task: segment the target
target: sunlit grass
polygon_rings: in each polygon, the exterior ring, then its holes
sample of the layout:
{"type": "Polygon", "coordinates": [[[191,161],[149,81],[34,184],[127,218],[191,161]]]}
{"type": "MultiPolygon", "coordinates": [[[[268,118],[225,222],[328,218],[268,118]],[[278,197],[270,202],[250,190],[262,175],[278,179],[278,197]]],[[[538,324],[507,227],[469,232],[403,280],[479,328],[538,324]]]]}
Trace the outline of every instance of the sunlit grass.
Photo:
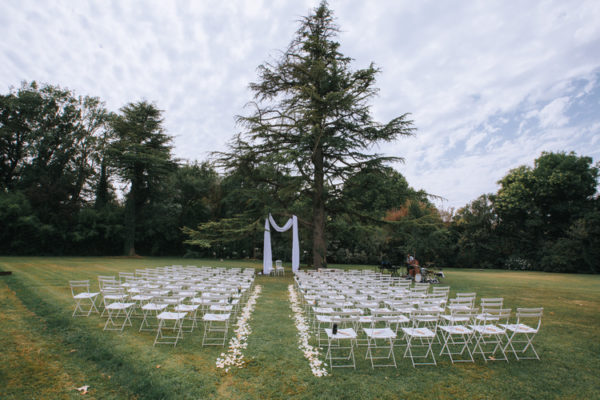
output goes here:
{"type": "Polygon", "coordinates": [[[245,367],[227,372],[215,367],[215,361],[225,349],[218,347],[201,347],[201,331],[188,335],[176,347],[162,346],[152,347],[154,334],[129,328],[122,334],[102,331],[103,320],[96,316],[88,318],[71,318],[73,304],[68,286],[69,279],[90,279],[95,286],[99,275],[117,275],[119,271],[133,271],[137,268],[170,265],[248,266],[261,269],[260,263],[249,261],[227,261],[153,258],[0,258],[0,269],[13,271],[13,275],[0,277],[0,343],[0,398],[82,398],[74,388],[90,384],[89,398],[213,398],[242,399],[267,398],[478,398],[599,398],[600,346],[597,339],[600,326],[600,276],[490,270],[447,270],[444,284],[452,286],[451,296],[458,291],[476,291],[479,297],[504,297],[507,307],[542,306],[545,312],[541,331],[535,342],[542,360],[484,364],[479,358],[475,364],[452,365],[444,358],[437,367],[422,367],[415,370],[398,349],[399,369],[385,368],[372,370],[362,348],[357,351],[357,370],[341,369],[326,377],[315,377],[300,349],[288,298],[288,287],[292,282],[288,265],[286,277],[257,277],[262,291],[249,323],[253,329],[244,352],[245,367]]]}

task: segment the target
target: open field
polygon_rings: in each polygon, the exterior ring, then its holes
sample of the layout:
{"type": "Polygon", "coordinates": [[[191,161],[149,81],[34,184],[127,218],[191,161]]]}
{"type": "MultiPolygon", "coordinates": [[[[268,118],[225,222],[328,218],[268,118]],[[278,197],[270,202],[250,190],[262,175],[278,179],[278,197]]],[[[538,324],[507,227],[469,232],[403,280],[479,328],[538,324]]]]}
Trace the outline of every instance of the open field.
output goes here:
{"type": "Polygon", "coordinates": [[[151,258],[32,258],[1,257],[0,270],[14,272],[9,276],[0,276],[0,399],[42,399],[95,398],[99,399],[148,398],[198,399],[202,398],[253,399],[279,398],[368,399],[425,398],[588,399],[600,397],[600,276],[555,274],[491,270],[445,270],[447,277],[442,284],[451,286],[451,296],[458,291],[474,291],[480,297],[504,297],[507,308],[544,306],[542,328],[534,342],[542,361],[518,361],[510,355],[511,362],[484,363],[480,357],[473,363],[452,365],[446,358],[438,359],[438,365],[414,368],[398,348],[399,367],[372,370],[369,362],[364,359],[364,347],[357,350],[357,369],[337,369],[329,376],[319,378],[312,375],[308,362],[298,348],[297,331],[292,320],[287,288],[292,282],[291,274],[281,277],[258,277],[256,283],[263,287],[250,323],[252,330],[245,353],[246,367],[226,372],[215,367],[215,361],[225,349],[201,346],[201,330],[188,335],[176,347],[160,346],[153,348],[154,334],[149,332],[138,333],[135,324],[122,333],[102,331],[104,319],[95,314],[88,318],[71,318],[73,303],[68,285],[69,279],[89,279],[95,287],[98,275],[111,275],[140,268],[169,265],[250,266],[259,269],[262,265],[254,262],[151,258]],[[83,396],[74,389],[89,384],[89,393],[83,396]]]}

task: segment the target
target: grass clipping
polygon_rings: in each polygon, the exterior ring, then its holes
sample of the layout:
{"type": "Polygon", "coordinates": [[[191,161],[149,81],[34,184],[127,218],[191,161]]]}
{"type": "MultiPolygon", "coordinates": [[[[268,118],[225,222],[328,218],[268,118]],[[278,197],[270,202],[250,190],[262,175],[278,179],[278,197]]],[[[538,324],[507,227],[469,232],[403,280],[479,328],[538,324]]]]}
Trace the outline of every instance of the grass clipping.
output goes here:
{"type": "Polygon", "coordinates": [[[216,366],[219,368],[225,369],[225,372],[229,372],[229,369],[233,367],[243,368],[245,364],[242,350],[247,348],[247,340],[252,331],[249,322],[250,318],[262,289],[260,285],[257,285],[250,296],[237,321],[233,337],[230,339],[227,353],[221,353],[220,357],[216,359],[216,366]]]}
{"type": "Polygon", "coordinates": [[[304,315],[303,310],[298,297],[298,293],[294,289],[293,284],[288,286],[291,308],[294,314],[293,317],[297,328],[299,332],[299,349],[303,351],[305,357],[309,362],[313,375],[317,377],[327,376],[328,372],[323,366],[327,366],[319,359],[319,349],[309,344],[310,336],[310,327],[304,315]]]}

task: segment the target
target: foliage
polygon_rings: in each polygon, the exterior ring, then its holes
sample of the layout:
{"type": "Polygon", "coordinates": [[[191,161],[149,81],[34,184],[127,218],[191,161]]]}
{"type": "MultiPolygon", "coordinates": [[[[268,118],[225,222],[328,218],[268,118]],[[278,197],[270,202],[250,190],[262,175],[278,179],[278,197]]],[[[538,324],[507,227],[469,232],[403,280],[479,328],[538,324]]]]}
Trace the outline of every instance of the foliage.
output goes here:
{"type": "Polygon", "coordinates": [[[580,157],[573,153],[544,153],[535,160],[534,167],[521,166],[512,170],[499,181],[500,187],[497,194],[483,196],[457,212],[452,228],[458,236],[458,265],[476,267],[487,267],[504,266],[508,268],[531,269],[560,272],[595,272],[599,271],[596,246],[599,242],[597,203],[596,193],[599,174],[599,166],[593,166],[591,157],[580,157]]]}
{"type": "MultiPolygon", "coordinates": [[[[375,67],[352,72],[334,40],[337,31],[329,10],[323,4],[304,20],[288,52],[275,64],[260,67],[260,82],[252,85],[256,95],[256,113],[239,119],[248,130],[237,138],[229,158],[219,160],[225,171],[220,173],[209,163],[179,163],[171,157],[171,138],[162,128],[161,111],[149,102],[129,103],[117,114],[109,113],[98,98],[77,95],[70,90],[45,84],[25,83],[0,98],[0,254],[37,255],[121,255],[123,243],[127,242],[127,254],[203,256],[221,258],[261,258],[264,218],[270,213],[279,221],[298,214],[303,263],[315,258],[309,244],[315,237],[314,206],[323,203],[323,220],[327,222],[328,262],[378,264],[384,259],[401,265],[407,253],[415,253],[421,262],[476,268],[530,269],[558,272],[600,272],[600,209],[597,191],[599,168],[590,158],[570,153],[542,153],[532,165],[515,168],[500,180],[498,193],[483,195],[456,212],[436,209],[425,192],[414,190],[400,173],[384,165],[388,158],[369,153],[369,145],[387,137],[411,133],[410,123],[401,117],[395,130],[372,121],[367,102],[373,94],[375,67]],[[316,153],[323,154],[323,185],[319,190],[314,181],[316,153]],[[295,117],[299,124],[289,125],[275,117],[280,111],[295,117]],[[323,124],[315,128],[306,116],[323,117],[323,124]],[[303,81],[302,68],[315,76],[303,81]],[[345,111],[343,119],[331,117],[345,111]],[[284,144],[286,151],[274,151],[284,144]]],[[[291,234],[283,234],[273,241],[273,257],[289,261],[291,254],[291,234]]]]}
{"type": "Polygon", "coordinates": [[[496,229],[498,225],[498,219],[494,209],[493,200],[493,196],[487,195],[482,195],[477,199],[457,211],[453,219],[453,231],[458,236],[457,243],[457,263],[460,265],[477,268],[492,268],[500,263],[502,259],[502,254],[496,233],[496,229]]]}
{"type": "Polygon", "coordinates": [[[136,231],[139,227],[140,216],[148,202],[152,202],[160,191],[162,179],[175,169],[175,165],[171,158],[171,137],[164,133],[162,125],[161,113],[153,104],[144,101],[136,103],[131,103],[120,109],[122,114],[114,117],[111,122],[116,138],[110,147],[111,160],[117,168],[121,178],[130,185],[126,198],[125,229],[125,253],[129,255],[135,255],[136,231]]]}
{"type": "Polygon", "coordinates": [[[247,131],[237,135],[231,144],[231,153],[221,154],[221,162],[229,170],[237,169],[241,163],[266,164],[285,177],[281,191],[301,194],[309,203],[310,217],[302,215],[309,222],[312,233],[312,248],[314,265],[320,266],[325,262],[327,245],[325,231],[327,217],[328,201],[339,196],[342,184],[350,176],[366,166],[375,168],[396,158],[368,152],[378,142],[389,142],[400,136],[412,133],[411,122],[403,115],[383,124],[374,121],[370,112],[369,102],[377,91],[373,86],[378,69],[371,65],[365,69],[350,71],[351,59],[342,55],[335,39],[339,29],[334,24],[331,10],[324,1],[307,17],[303,18],[295,37],[280,59],[275,64],[265,63],[259,67],[259,82],[249,84],[255,95],[255,102],[250,104],[254,111],[251,115],[238,118],[247,131]]]}
{"type": "Polygon", "coordinates": [[[77,97],[70,90],[48,85],[39,86],[34,82],[28,85],[24,83],[20,89],[0,97],[0,184],[3,189],[13,191],[23,191],[39,219],[45,223],[59,225],[68,222],[89,197],[97,157],[96,146],[99,137],[106,128],[107,113],[99,99],[90,97],[77,97]]]}
{"type": "Polygon", "coordinates": [[[511,171],[499,182],[501,186],[495,199],[495,208],[501,223],[503,236],[507,239],[512,255],[525,259],[536,269],[564,271],[570,270],[574,271],[577,267],[565,259],[573,255],[564,252],[571,240],[567,237],[569,228],[592,209],[598,181],[599,171],[597,167],[592,166],[592,159],[588,157],[579,157],[573,153],[543,153],[535,162],[534,168],[520,167],[511,171]],[[559,256],[553,253],[552,249],[558,250],[559,256]]]}

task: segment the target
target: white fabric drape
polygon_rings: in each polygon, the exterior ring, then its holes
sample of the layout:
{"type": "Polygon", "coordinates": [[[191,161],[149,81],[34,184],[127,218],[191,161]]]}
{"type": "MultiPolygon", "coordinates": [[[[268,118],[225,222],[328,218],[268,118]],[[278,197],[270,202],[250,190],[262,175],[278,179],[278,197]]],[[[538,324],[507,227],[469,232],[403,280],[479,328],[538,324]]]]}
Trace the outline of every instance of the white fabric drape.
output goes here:
{"type": "Polygon", "coordinates": [[[274,220],[271,214],[269,214],[269,221],[271,225],[276,231],[280,232],[284,232],[288,230],[292,226],[293,222],[292,218],[289,219],[283,227],[279,227],[274,220]]]}
{"type": "Polygon", "coordinates": [[[293,230],[292,251],[292,270],[294,273],[299,269],[300,259],[298,228],[297,218],[295,215],[290,218],[283,227],[279,227],[274,220],[270,213],[268,218],[265,222],[264,244],[263,259],[263,274],[269,274],[272,270],[272,255],[270,233],[270,225],[278,232],[284,232],[290,229],[290,226],[293,230]]]}
{"type": "Polygon", "coordinates": [[[272,265],[272,255],[270,235],[270,231],[269,220],[266,218],[265,223],[264,239],[263,258],[263,274],[269,275],[273,268],[272,265]]]}

